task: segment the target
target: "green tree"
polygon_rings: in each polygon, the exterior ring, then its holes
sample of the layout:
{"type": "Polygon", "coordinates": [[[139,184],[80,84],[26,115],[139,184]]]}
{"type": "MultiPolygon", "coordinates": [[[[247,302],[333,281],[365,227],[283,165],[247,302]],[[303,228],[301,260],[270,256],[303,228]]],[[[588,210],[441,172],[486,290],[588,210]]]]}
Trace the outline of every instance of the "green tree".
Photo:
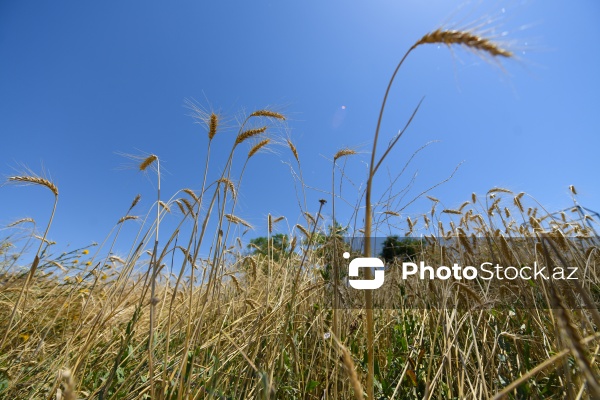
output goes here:
{"type": "Polygon", "coordinates": [[[401,238],[396,235],[386,237],[380,255],[386,263],[391,263],[398,259],[402,261],[405,260],[413,259],[415,255],[420,251],[421,243],[419,240],[411,238],[401,238]]]}
{"type": "Polygon", "coordinates": [[[259,237],[252,239],[247,247],[251,249],[251,254],[256,255],[261,255],[267,257],[272,254],[274,261],[278,261],[291,251],[291,243],[290,239],[287,235],[279,233],[274,235],[269,238],[265,237],[259,237]]]}

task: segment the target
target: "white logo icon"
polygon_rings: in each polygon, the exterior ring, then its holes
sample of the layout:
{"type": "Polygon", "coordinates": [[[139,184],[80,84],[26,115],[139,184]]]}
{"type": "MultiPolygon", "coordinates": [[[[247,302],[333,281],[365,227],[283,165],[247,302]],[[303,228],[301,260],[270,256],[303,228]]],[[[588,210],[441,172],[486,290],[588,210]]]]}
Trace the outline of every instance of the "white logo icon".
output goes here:
{"type": "MultiPolygon", "coordinates": [[[[366,279],[349,279],[349,283],[353,288],[361,290],[370,289],[378,289],[384,284],[384,270],[380,269],[374,269],[374,279],[364,280],[366,279]]],[[[369,268],[384,267],[383,261],[378,258],[370,257],[360,257],[352,260],[349,265],[349,277],[359,277],[359,268],[369,268]]],[[[343,258],[350,258],[346,257],[346,252],[343,258]]]]}

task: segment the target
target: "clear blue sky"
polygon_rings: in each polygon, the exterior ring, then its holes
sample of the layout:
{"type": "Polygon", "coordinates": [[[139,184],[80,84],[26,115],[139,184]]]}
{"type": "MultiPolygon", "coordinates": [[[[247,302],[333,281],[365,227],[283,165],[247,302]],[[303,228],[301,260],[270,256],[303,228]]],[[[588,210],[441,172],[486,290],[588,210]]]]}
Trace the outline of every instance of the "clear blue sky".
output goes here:
{"type": "MultiPolygon", "coordinates": [[[[200,188],[207,133],[189,117],[183,99],[191,98],[228,116],[269,106],[288,115],[287,132],[297,145],[308,186],[330,189],[331,155],[346,145],[362,153],[347,160],[347,172],[357,184],[364,183],[370,146],[381,100],[391,73],[405,50],[425,33],[441,26],[458,29],[474,21],[483,22],[483,31],[508,32],[501,38],[518,59],[502,62],[503,69],[460,48],[420,47],[407,61],[395,83],[384,120],[382,145],[400,128],[422,95],[427,97],[415,121],[387,163],[392,172],[397,172],[411,153],[429,140],[441,140],[416,158],[410,173],[420,171],[413,193],[448,176],[459,162],[466,161],[453,180],[432,192],[450,208],[495,186],[529,192],[552,211],[569,206],[568,184],[578,187],[580,204],[600,211],[600,190],[598,183],[600,118],[599,75],[600,4],[595,0],[543,0],[494,2],[493,7],[472,2],[454,14],[463,1],[341,1],[153,1],[0,1],[0,173],[6,177],[18,173],[21,163],[40,173],[43,166],[60,189],[59,205],[50,239],[76,246],[102,240],[139,192],[144,196],[138,213],[150,207],[154,198],[152,180],[120,166],[129,163],[115,152],[158,154],[164,166],[163,192],[166,199],[181,187],[200,188]]],[[[293,157],[282,145],[274,153],[255,156],[245,174],[237,215],[257,225],[256,235],[264,234],[266,214],[287,215],[291,226],[297,222],[298,208],[288,165],[293,157]]],[[[52,196],[42,188],[0,186],[0,225],[31,215],[43,226],[51,208],[52,196]]],[[[214,160],[222,160],[235,134],[232,130],[215,138],[214,160]]],[[[404,211],[412,215],[429,209],[429,202],[421,202],[404,211]]],[[[316,211],[322,193],[309,191],[309,207],[316,211]]],[[[377,187],[387,187],[384,170],[377,187]]]]}

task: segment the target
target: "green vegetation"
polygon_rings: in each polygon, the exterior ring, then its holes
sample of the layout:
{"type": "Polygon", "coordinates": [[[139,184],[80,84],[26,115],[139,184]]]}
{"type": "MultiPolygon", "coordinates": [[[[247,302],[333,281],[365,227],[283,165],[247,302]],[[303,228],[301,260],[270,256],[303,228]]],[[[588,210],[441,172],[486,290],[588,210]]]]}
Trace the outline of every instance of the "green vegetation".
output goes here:
{"type": "Polygon", "coordinates": [[[379,256],[388,264],[398,261],[411,261],[415,259],[415,257],[420,251],[422,247],[422,243],[420,240],[411,238],[401,238],[397,235],[393,235],[387,237],[382,246],[382,249],[379,256]]]}

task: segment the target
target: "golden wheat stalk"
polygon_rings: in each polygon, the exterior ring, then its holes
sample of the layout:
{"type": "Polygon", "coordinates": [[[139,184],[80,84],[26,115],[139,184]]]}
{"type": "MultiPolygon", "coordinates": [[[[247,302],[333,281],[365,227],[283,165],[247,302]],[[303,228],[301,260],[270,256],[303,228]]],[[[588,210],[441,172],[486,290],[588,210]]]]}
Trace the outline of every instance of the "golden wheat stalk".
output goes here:
{"type": "Polygon", "coordinates": [[[133,209],[139,202],[141,198],[141,195],[139,194],[138,193],[132,202],[131,206],[130,206],[129,210],[133,209]]]}
{"type": "Polygon", "coordinates": [[[125,264],[125,261],[121,258],[120,257],[115,255],[112,255],[108,257],[111,262],[117,262],[123,265],[125,264]]]}
{"type": "Polygon", "coordinates": [[[524,208],[522,204],[521,199],[525,193],[523,191],[516,196],[514,198],[514,204],[518,207],[521,212],[524,212],[524,208]]]}
{"type": "Polygon", "coordinates": [[[22,218],[7,225],[7,227],[13,227],[20,224],[29,222],[30,223],[34,223],[35,225],[35,222],[33,218],[22,218]]]}
{"type": "Polygon", "coordinates": [[[231,193],[233,198],[237,197],[236,196],[236,193],[235,186],[231,180],[225,177],[218,179],[217,182],[222,183],[224,183],[228,191],[229,190],[231,193]]]}
{"type": "Polygon", "coordinates": [[[314,225],[316,222],[315,216],[314,218],[309,212],[304,212],[304,214],[309,221],[314,225]]]}
{"type": "Polygon", "coordinates": [[[288,139],[287,142],[288,146],[292,152],[294,156],[294,157],[299,164],[299,158],[296,146],[288,139]]]}
{"type": "Polygon", "coordinates": [[[459,210],[449,209],[445,209],[441,212],[444,213],[451,214],[462,215],[462,212],[459,210]]]}
{"type": "Polygon", "coordinates": [[[163,208],[169,213],[171,212],[170,208],[165,202],[161,201],[159,201],[159,205],[163,208]]]}
{"type": "Polygon", "coordinates": [[[47,187],[56,197],[59,194],[57,186],[49,180],[41,177],[35,176],[13,176],[8,178],[8,181],[29,184],[39,185],[47,187]]]}
{"type": "Polygon", "coordinates": [[[139,166],[139,170],[142,171],[146,170],[149,166],[153,164],[158,158],[156,155],[152,154],[151,154],[142,161],[139,166]]]}
{"type": "Polygon", "coordinates": [[[53,241],[51,241],[45,238],[38,235],[33,235],[33,237],[39,240],[48,245],[53,245],[57,243],[53,241]]]}
{"type": "Polygon", "coordinates": [[[574,195],[577,195],[578,194],[576,189],[574,185],[570,185],[569,188],[570,192],[574,195]]]}
{"type": "Polygon", "coordinates": [[[462,212],[463,208],[470,204],[470,202],[468,201],[466,201],[462,203],[458,209],[458,211],[462,212]]]}
{"type": "Polygon", "coordinates": [[[445,44],[449,46],[456,45],[461,45],[477,51],[485,52],[495,57],[499,56],[507,58],[513,57],[513,53],[507,50],[502,48],[492,41],[488,39],[467,31],[437,29],[425,35],[410,48],[413,49],[423,44],[437,44],[435,43],[445,44]]]}
{"type": "Polygon", "coordinates": [[[249,229],[253,229],[253,227],[251,224],[244,220],[232,214],[225,214],[224,216],[226,217],[228,221],[235,224],[239,224],[244,226],[249,229]]]}
{"type": "Polygon", "coordinates": [[[339,151],[335,153],[334,158],[334,162],[338,159],[346,156],[355,155],[356,153],[357,152],[353,150],[348,148],[343,148],[345,149],[340,149],[339,151]]]}
{"type": "Polygon", "coordinates": [[[308,238],[311,236],[309,232],[306,228],[299,224],[296,224],[295,227],[299,230],[308,238]]]}
{"type": "Polygon", "coordinates": [[[138,216],[128,215],[127,215],[120,218],[117,224],[120,224],[128,220],[132,220],[140,218],[138,216]]]}
{"type": "Polygon", "coordinates": [[[179,200],[175,200],[175,204],[177,204],[182,214],[186,215],[187,214],[187,210],[184,207],[181,201],[178,199],[179,200]]]}
{"type": "Polygon", "coordinates": [[[270,139],[267,138],[255,144],[248,153],[247,159],[251,158],[254,155],[261,149],[265,146],[270,142],[270,139]]]}
{"type": "MultiPolygon", "coordinates": [[[[195,215],[193,207],[189,200],[185,198],[181,198],[180,201],[186,206],[187,210],[188,213],[192,215],[192,217],[195,217],[195,215]]],[[[186,214],[185,212],[184,214],[186,214]]]]}
{"type": "Polygon", "coordinates": [[[21,299],[29,287],[29,285],[38,267],[40,260],[40,255],[42,247],[50,229],[56,210],[58,199],[58,188],[49,180],[32,174],[32,175],[8,177],[8,182],[21,182],[27,184],[32,184],[44,186],[51,190],[54,195],[53,207],[48,224],[47,225],[28,273],[25,281],[13,306],[5,332],[0,342],[0,349],[2,349],[7,339],[13,323],[17,309],[19,308],[21,299]]]}
{"type": "Polygon", "coordinates": [[[209,129],[208,133],[209,141],[213,139],[217,132],[218,124],[218,117],[215,113],[211,113],[209,123],[209,129]]]}
{"type": "Polygon", "coordinates": [[[238,135],[235,142],[235,145],[238,145],[250,138],[256,136],[265,132],[267,128],[266,126],[262,126],[264,127],[254,129],[250,129],[243,132],[238,135]]]}
{"type": "Polygon", "coordinates": [[[186,188],[181,190],[184,192],[194,199],[195,203],[199,203],[200,201],[200,200],[196,194],[195,193],[195,192],[190,189],[186,188]]]}
{"type": "Polygon", "coordinates": [[[281,120],[286,120],[285,116],[279,113],[270,110],[266,110],[265,109],[261,110],[257,110],[250,114],[250,117],[264,117],[273,118],[281,120]]]}
{"type": "Polygon", "coordinates": [[[507,193],[511,194],[513,193],[511,190],[503,188],[497,187],[488,190],[487,194],[496,193],[500,192],[501,193],[507,193]]]}

